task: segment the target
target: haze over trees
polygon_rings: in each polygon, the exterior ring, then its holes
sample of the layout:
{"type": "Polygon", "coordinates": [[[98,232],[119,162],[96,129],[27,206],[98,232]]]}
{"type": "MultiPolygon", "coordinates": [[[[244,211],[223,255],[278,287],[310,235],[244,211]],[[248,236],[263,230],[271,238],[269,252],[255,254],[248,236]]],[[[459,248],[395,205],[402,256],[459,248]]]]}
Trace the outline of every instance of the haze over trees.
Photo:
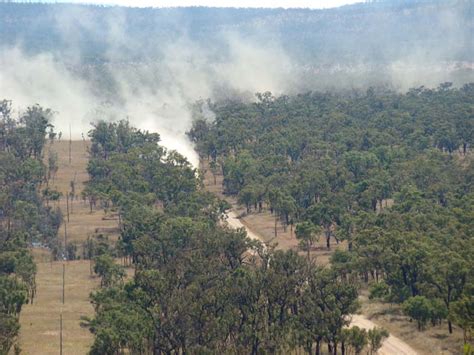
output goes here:
{"type": "MultiPolygon", "coordinates": [[[[52,64],[64,64],[74,78],[84,78],[92,83],[91,91],[105,102],[113,101],[117,107],[120,102],[116,97],[124,88],[121,82],[130,72],[141,80],[135,89],[143,94],[143,87],[178,84],[168,80],[168,74],[155,75],[162,64],[174,74],[174,80],[179,80],[180,74],[206,84],[197,89],[190,87],[192,83],[183,84],[184,95],[194,100],[203,95],[203,90],[210,86],[213,97],[232,96],[236,92],[278,90],[282,93],[331,88],[342,89],[372,85],[391,85],[405,89],[413,85],[436,85],[443,80],[462,84],[473,80],[471,61],[474,51],[471,41],[473,9],[467,0],[440,1],[413,1],[387,0],[323,10],[293,9],[240,9],[196,7],[188,8],[129,8],[85,5],[0,2],[0,46],[6,50],[12,47],[23,50],[22,56],[29,59],[38,54],[52,60],[52,64]],[[253,60],[256,70],[245,64],[253,60]],[[224,69],[224,73],[214,71],[220,67],[224,69]]],[[[16,65],[14,52],[11,66],[16,65]]]]}
{"type": "Polygon", "coordinates": [[[474,49],[469,45],[467,35],[472,28],[473,11],[468,1],[459,0],[439,2],[424,0],[419,1],[387,0],[363,4],[357,4],[326,10],[292,9],[249,9],[196,7],[180,8],[126,8],[103,6],[64,4],[0,2],[0,44],[16,44],[20,39],[31,52],[49,51],[54,52],[68,47],[71,39],[79,41],[73,43],[85,54],[84,58],[87,62],[96,63],[106,59],[110,37],[95,35],[108,32],[109,22],[100,20],[121,16],[122,33],[135,42],[136,46],[124,46],[119,35],[115,39],[124,51],[122,60],[143,61],[160,55],[160,45],[183,35],[183,25],[187,30],[189,39],[210,48],[208,41],[216,41],[213,45],[225,50],[225,45],[220,37],[221,31],[235,31],[251,35],[266,29],[266,39],[280,40],[285,50],[302,63],[331,66],[336,58],[339,64],[352,64],[366,62],[373,66],[413,55],[413,48],[437,46],[440,51],[430,54],[440,61],[456,61],[471,60],[474,49]],[[63,19],[75,20],[81,17],[86,20],[77,34],[66,33],[72,27],[63,27],[63,19]],[[460,35],[456,40],[452,41],[454,33],[460,35]],[[451,22],[454,16],[457,23],[451,22]],[[390,42],[381,40],[391,38],[390,42]]]}

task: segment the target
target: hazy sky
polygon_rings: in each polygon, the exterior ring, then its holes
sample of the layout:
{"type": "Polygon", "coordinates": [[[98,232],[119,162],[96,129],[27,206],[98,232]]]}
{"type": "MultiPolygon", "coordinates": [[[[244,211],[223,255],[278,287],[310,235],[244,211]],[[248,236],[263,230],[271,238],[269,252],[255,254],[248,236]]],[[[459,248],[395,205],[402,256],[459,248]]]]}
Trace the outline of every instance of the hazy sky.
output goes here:
{"type": "Polygon", "coordinates": [[[292,8],[302,7],[307,8],[328,8],[361,2],[364,0],[88,0],[45,0],[48,2],[88,3],[98,4],[117,5],[139,7],[163,7],[186,6],[200,6],[223,7],[258,7],[277,8],[275,7],[292,8]]]}

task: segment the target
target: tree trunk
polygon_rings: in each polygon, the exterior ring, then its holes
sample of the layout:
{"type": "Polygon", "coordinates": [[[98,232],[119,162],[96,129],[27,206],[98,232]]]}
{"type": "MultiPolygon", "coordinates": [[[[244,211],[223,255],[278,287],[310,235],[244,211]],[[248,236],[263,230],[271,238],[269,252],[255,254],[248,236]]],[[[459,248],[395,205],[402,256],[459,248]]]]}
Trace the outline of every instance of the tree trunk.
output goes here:
{"type": "Polygon", "coordinates": [[[277,224],[278,218],[275,214],[274,232],[275,239],[277,236],[277,224]]]}
{"type": "Polygon", "coordinates": [[[321,341],[319,340],[316,341],[315,355],[320,355],[320,347],[321,343],[320,345],[321,341]]]}
{"type": "Polygon", "coordinates": [[[258,339],[256,339],[253,344],[252,349],[252,355],[257,355],[258,353],[258,339]]]}
{"type": "Polygon", "coordinates": [[[448,321],[448,329],[450,334],[454,333],[453,332],[452,325],[452,323],[449,319],[448,321]]]}

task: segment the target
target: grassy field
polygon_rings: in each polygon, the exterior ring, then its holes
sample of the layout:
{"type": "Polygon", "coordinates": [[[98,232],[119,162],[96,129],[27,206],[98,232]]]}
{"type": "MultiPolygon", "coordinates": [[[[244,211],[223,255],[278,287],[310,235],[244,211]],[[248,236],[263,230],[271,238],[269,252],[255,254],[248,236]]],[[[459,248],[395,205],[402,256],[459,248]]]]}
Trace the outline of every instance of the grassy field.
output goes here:
{"type": "Polygon", "coordinates": [[[93,315],[93,310],[88,299],[90,293],[97,285],[97,279],[90,276],[90,261],[70,261],[64,264],[65,270],[65,303],[62,305],[62,282],[63,262],[46,262],[38,263],[37,285],[37,296],[32,305],[25,306],[21,314],[21,334],[20,343],[25,354],[58,354],[60,343],[60,314],[63,313],[63,354],[86,354],[93,338],[87,329],[81,328],[79,324],[81,315],[93,315]]]}
{"type": "MultiPolygon", "coordinates": [[[[88,161],[88,157],[87,148],[90,142],[77,141],[73,141],[71,145],[71,164],[69,164],[69,142],[62,141],[56,142],[48,148],[58,153],[58,161],[59,169],[52,183],[53,187],[62,193],[63,197],[59,203],[65,217],[67,209],[65,195],[71,191],[70,182],[74,181],[76,198],[69,202],[70,219],[67,223],[68,243],[81,243],[85,241],[88,236],[98,232],[108,234],[116,234],[117,220],[106,218],[103,210],[93,210],[91,214],[89,205],[80,198],[84,182],[88,180],[88,175],[86,169],[88,161]]],[[[59,232],[62,238],[64,235],[64,228],[61,228],[59,232]]]]}
{"type": "MultiPolygon", "coordinates": [[[[423,333],[417,330],[416,322],[410,322],[409,318],[403,315],[399,306],[369,300],[366,291],[362,291],[360,299],[361,305],[360,313],[378,325],[384,327],[392,334],[404,341],[419,353],[424,355],[441,354],[462,354],[463,337],[461,329],[454,328],[453,334],[448,334],[447,323],[434,327],[428,327],[423,333]]],[[[225,199],[229,202],[241,217],[242,223],[261,236],[267,242],[276,242],[279,249],[289,249],[298,250],[298,241],[288,227],[286,231],[279,222],[277,228],[277,238],[274,237],[274,217],[267,211],[260,213],[253,212],[247,214],[245,208],[237,204],[234,198],[222,194],[222,175],[216,175],[214,184],[214,177],[207,167],[207,163],[203,160],[200,165],[204,172],[204,184],[207,190],[212,192],[225,199]]],[[[338,248],[347,249],[346,243],[335,244],[331,251],[326,250],[324,237],[321,237],[311,254],[318,264],[327,265],[332,252],[338,248]]],[[[389,206],[394,201],[388,201],[389,206]]]]}
{"type": "MultiPolygon", "coordinates": [[[[88,330],[80,327],[80,320],[81,316],[93,314],[93,308],[89,301],[89,294],[98,284],[98,280],[90,274],[90,262],[85,260],[62,262],[51,262],[51,256],[48,250],[42,249],[33,250],[38,267],[38,272],[36,277],[37,287],[37,296],[32,305],[26,305],[21,312],[21,328],[20,343],[24,354],[59,354],[60,324],[60,314],[63,313],[63,354],[86,354],[92,341],[92,337],[88,330]],[[65,268],[65,303],[62,305],[62,280],[63,264],[65,268]]],[[[73,141],[71,145],[71,164],[69,164],[69,142],[64,141],[55,143],[48,148],[57,152],[59,169],[52,185],[64,195],[70,190],[70,182],[74,180],[76,196],[80,196],[84,183],[88,178],[86,168],[88,159],[87,148],[87,142],[73,141]]],[[[76,243],[78,247],[78,255],[82,254],[82,244],[91,235],[100,232],[108,235],[112,238],[116,238],[117,221],[105,218],[104,211],[95,210],[91,213],[88,205],[79,198],[73,201],[70,206],[70,218],[67,224],[68,243],[76,243]]],[[[62,198],[58,205],[66,215],[66,199],[62,198]]],[[[59,230],[59,238],[64,240],[64,224],[59,230]]]]}

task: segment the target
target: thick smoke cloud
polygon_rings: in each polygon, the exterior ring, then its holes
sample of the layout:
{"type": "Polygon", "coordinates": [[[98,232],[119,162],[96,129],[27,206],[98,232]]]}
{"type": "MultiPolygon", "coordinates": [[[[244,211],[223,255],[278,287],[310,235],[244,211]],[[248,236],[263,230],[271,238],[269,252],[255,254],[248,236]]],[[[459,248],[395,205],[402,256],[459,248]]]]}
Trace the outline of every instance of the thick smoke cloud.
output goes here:
{"type": "MultiPolygon", "coordinates": [[[[357,26],[346,34],[343,28],[332,29],[343,32],[326,34],[318,27],[326,47],[317,48],[312,57],[301,60],[286,42],[284,46],[279,37],[285,33],[282,28],[292,28],[296,15],[286,12],[249,21],[246,27],[212,27],[217,33],[206,32],[206,40],[197,40],[188,23],[190,19],[178,11],[161,12],[149,26],[164,28],[170,32],[170,36],[163,38],[143,37],[143,33],[130,33],[126,10],[117,7],[108,9],[105,16],[98,21],[97,15],[89,7],[75,6],[59,6],[55,9],[52,24],[60,35],[58,49],[42,50],[32,54],[19,42],[14,46],[0,48],[0,97],[12,100],[15,106],[23,108],[38,103],[57,112],[54,124],[66,137],[71,126],[74,138],[79,138],[91,129],[90,123],[98,119],[116,120],[128,118],[135,127],[160,133],[165,146],[180,151],[196,166],[197,158],[184,133],[190,126],[192,121],[190,104],[199,99],[222,99],[237,93],[251,100],[256,92],[270,91],[276,95],[312,90],[330,90],[358,88],[387,83],[393,88],[403,91],[415,86],[436,86],[443,81],[454,81],[459,84],[473,80],[472,64],[446,61],[442,58],[456,58],[459,51],[469,49],[469,30],[462,25],[460,10],[446,7],[436,11],[435,23],[440,24],[442,33],[447,33],[452,40],[441,43],[424,43],[422,32],[431,27],[413,20],[418,17],[424,18],[421,12],[396,17],[406,20],[409,31],[420,38],[407,48],[392,48],[393,29],[398,28],[397,24],[390,24],[390,18],[373,18],[379,22],[372,26],[381,30],[368,37],[356,37],[357,26]],[[102,57],[100,63],[84,59],[91,56],[97,48],[102,57]],[[342,53],[354,53],[348,61],[343,59],[342,53]],[[351,36],[358,38],[360,42],[345,40],[351,36]],[[332,45],[331,38],[344,40],[332,45]],[[84,53],[85,46],[92,53],[84,53]],[[91,39],[98,39],[94,43],[88,44],[91,39]]],[[[318,14],[301,13],[301,24],[318,18],[318,14]]]]}
{"type": "Polygon", "coordinates": [[[112,17],[105,19],[107,31],[103,32],[89,21],[79,21],[88,17],[86,12],[60,12],[57,16],[57,25],[70,45],[61,54],[43,53],[36,55],[27,55],[19,46],[3,49],[0,58],[0,91],[4,97],[13,101],[15,106],[24,108],[35,103],[51,108],[56,112],[54,126],[65,135],[71,126],[74,138],[79,138],[90,130],[90,123],[98,119],[116,120],[128,118],[133,125],[139,128],[160,133],[163,143],[167,148],[177,150],[187,157],[195,166],[198,162],[196,155],[184,132],[191,127],[191,118],[190,104],[199,99],[215,98],[222,94],[222,89],[252,93],[269,90],[278,94],[290,90],[291,76],[289,71],[290,61],[281,47],[276,44],[264,46],[250,38],[244,40],[236,33],[223,32],[219,37],[229,51],[219,58],[212,50],[202,48],[184,34],[176,40],[165,43],[152,50],[159,51],[159,59],[130,63],[123,54],[135,51],[137,44],[123,31],[125,18],[118,8],[112,17]],[[102,35],[107,45],[107,65],[101,66],[100,71],[92,70],[92,74],[86,75],[70,68],[81,68],[81,54],[76,49],[75,43],[82,40],[80,33],[85,31],[102,35]]]}
{"type": "Polygon", "coordinates": [[[15,107],[24,108],[37,103],[54,110],[57,116],[56,125],[58,130],[68,133],[70,124],[76,138],[83,132],[87,132],[88,123],[87,121],[88,113],[98,103],[92,95],[86,82],[74,76],[62,63],[55,61],[52,55],[47,53],[33,56],[28,56],[18,47],[8,49],[3,49],[0,56],[0,91],[5,99],[12,100],[15,107]]]}

